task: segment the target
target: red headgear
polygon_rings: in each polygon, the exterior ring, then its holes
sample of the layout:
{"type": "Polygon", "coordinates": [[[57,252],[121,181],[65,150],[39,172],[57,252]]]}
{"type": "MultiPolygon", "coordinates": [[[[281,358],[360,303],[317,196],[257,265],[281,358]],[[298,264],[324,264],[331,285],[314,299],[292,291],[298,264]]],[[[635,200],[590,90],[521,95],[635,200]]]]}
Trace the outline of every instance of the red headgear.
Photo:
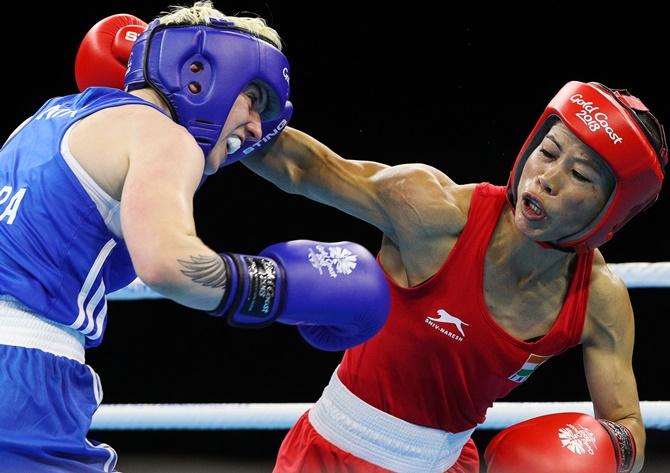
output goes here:
{"type": "Polygon", "coordinates": [[[663,128],[650,113],[650,117],[657,123],[661,137],[660,147],[655,147],[651,138],[651,133],[635,112],[650,112],[641,101],[624,90],[611,90],[601,84],[572,81],[565,85],[551,101],[523,146],[513,167],[507,187],[508,198],[514,209],[516,202],[516,194],[522,170],[528,158],[557,119],[561,120],[569,130],[594,151],[608,164],[615,178],[615,186],[609,199],[596,219],[588,226],[578,233],[548,244],[549,246],[570,251],[585,252],[594,249],[608,241],[620,228],[634,216],[651,205],[657,200],[664,177],[664,168],[668,161],[667,148],[663,128]]]}

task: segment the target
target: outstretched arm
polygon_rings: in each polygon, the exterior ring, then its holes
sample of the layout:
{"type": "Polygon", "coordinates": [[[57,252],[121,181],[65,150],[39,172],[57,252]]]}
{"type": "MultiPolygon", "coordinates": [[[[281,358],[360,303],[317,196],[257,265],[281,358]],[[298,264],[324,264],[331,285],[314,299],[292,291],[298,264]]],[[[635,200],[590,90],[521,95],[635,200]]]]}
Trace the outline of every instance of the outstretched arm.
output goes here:
{"type": "Polygon", "coordinates": [[[457,232],[463,220],[463,210],[456,204],[454,194],[458,186],[439,170],[423,164],[409,164],[390,166],[378,162],[349,160],[343,158],[314,138],[298,130],[287,127],[272,146],[248,157],[242,161],[248,168],[287,192],[302,195],[324,204],[332,206],[374,225],[395,241],[410,238],[418,232],[431,232],[437,228],[452,225],[457,232]]]}
{"type": "Polygon", "coordinates": [[[286,192],[303,195],[319,202],[333,206],[374,225],[386,232],[390,227],[387,215],[377,189],[377,185],[381,174],[390,167],[378,162],[345,160],[321,143],[299,130],[287,127],[273,145],[262,151],[252,155],[242,161],[247,167],[262,177],[272,182],[286,192]]]}

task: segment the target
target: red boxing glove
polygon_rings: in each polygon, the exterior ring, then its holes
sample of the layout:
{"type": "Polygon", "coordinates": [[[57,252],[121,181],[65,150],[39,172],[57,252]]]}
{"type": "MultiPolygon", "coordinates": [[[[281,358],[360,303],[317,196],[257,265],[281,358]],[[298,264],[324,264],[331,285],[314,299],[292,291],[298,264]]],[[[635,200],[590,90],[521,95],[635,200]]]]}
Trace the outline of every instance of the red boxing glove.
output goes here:
{"type": "Polygon", "coordinates": [[[534,418],[514,425],[502,431],[492,439],[484,453],[489,473],[626,473],[631,472],[635,459],[635,442],[629,430],[620,424],[604,420],[598,420],[588,415],[579,413],[559,413],[534,418]]]}
{"type": "Polygon", "coordinates": [[[125,72],[132,47],[136,39],[148,27],[145,22],[134,16],[126,14],[118,14],[107,17],[95,24],[85,36],[78,50],[75,62],[75,76],[78,89],[82,91],[89,87],[96,86],[102,86],[123,89],[125,72]]]}

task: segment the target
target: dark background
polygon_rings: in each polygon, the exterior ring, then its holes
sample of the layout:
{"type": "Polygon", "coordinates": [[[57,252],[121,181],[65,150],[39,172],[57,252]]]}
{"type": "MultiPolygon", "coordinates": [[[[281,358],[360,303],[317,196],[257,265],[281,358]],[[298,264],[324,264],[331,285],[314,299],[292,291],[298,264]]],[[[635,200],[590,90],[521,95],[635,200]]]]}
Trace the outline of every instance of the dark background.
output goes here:
{"type": "MultiPolygon", "coordinates": [[[[670,124],[670,104],[667,91],[667,19],[661,9],[638,1],[616,10],[592,2],[514,9],[471,4],[441,13],[428,2],[412,2],[395,7],[385,2],[331,2],[227,1],[215,5],[228,14],[244,11],[259,13],[280,31],[292,67],[291,84],[295,113],[291,125],[316,136],[344,157],[393,163],[424,162],[439,168],[459,183],[484,181],[504,184],[516,154],[550,98],[569,80],[598,81],[614,88],[628,88],[652,109],[660,120],[670,124]]],[[[293,328],[277,325],[256,332],[230,328],[224,322],[168,301],[110,302],[110,317],[105,344],[87,353],[87,360],[102,377],[106,403],[234,402],[313,402],[319,397],[342,353],[321,353],[307,346],[293,328]]],[[[300,238],[328,241],[354,240],[376,253],[382,235],[376,229],[335,210],[281,192],[237,164],[211,177],[195,200],[199,236],[214,249],[253,254],[272,242],[300,238]]],[[[6,136],[49,97],[76,92],[73,71],[75,53],[82,36],[98,20],[115,13],[131,13],[149,21],[168,6],[159,1],[47,4],[31,17],[24,6],[5,7],[5,26],[0,34],[3,44],[5,105],[0,131],[6,136]]],[[[154,471],[140,456],[162,457],[172,463],[155,471],[184,470],[267,471],[285,432],[240,431],[236,432],[95,432],[93,437],[113,445],[122,457],[118,467],[125,471],[154,471]]],[[[667,316],[670,303],[666,289],[630,290],[636,314],[635,368],[641,400],[667,400],[667,316]]],[[[658,204],[635,220],[602,249],[608,262],[670,261],[664,226],[670,202],[663,194],[658,204]]],[[[505,401],[556,401],[589,400],[578,349],[552,360],[505,401]]],[[[669,432],[648,431],[648,471],[664,471],[669,432]]],[[[482,452],[493,432],[484,431],[474,434],[482,452]]]]}

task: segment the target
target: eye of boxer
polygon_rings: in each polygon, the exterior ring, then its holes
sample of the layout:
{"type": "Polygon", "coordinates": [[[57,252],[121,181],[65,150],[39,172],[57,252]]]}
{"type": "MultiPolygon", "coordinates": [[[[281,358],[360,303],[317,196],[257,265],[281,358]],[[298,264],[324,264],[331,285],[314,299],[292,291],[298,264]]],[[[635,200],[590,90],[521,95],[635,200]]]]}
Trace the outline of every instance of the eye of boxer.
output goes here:
{"type": "Polygon", "coordinates": [[[260,114],[262,114],[267,106],[268,98],[267,92],[264,87],[257,84],[250,84],[245,90],[245,94],[250,98],[252,106],[252,110],[260,114]]]}

